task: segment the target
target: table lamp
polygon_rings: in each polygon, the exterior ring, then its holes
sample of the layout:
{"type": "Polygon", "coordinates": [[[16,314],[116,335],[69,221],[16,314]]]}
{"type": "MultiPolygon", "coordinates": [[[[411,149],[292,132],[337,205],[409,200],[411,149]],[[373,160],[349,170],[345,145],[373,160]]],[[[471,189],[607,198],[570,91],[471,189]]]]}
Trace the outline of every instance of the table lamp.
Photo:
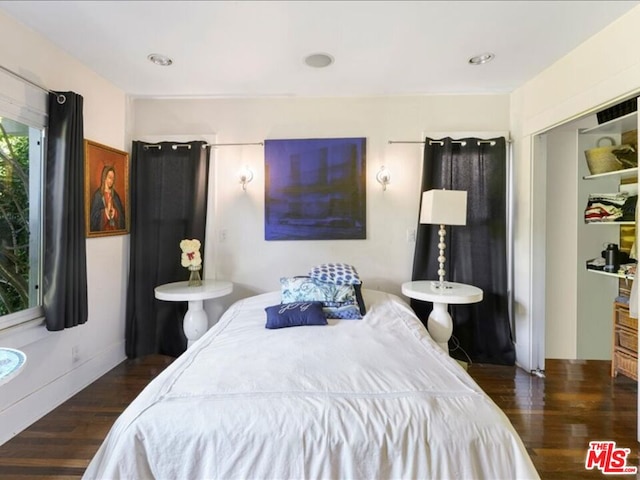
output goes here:
{"type": "Polygon", "coordinates": [[[445,253],[446,246],[445,239],[446,232],[445,225],[466,225],[467,207],[467,192],[465,191],[432,189],[423,193],[422,198],[420,220],[420,224],[435,224],[440,226],[439,231],[439,254],[438,258],[439,266],[438,273],[439,277],[439,281],[432,284],[434,288],[442,289],[451,288],[445,284],[445,270],[444,268],[446,260],[445,253]]]}

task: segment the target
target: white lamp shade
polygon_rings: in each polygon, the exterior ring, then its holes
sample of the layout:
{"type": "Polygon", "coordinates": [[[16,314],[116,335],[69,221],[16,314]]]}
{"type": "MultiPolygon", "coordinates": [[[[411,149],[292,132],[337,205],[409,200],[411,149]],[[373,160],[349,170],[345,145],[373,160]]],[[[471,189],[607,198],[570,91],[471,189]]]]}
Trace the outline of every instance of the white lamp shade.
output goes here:
{"type": "Polygon", "coordinates": [[[439,190],[436,189],[423,192],[422,199],[420,219],[420,224],[455,225],[466,225],[467,211],[467,192],[454,190],[439,190]]]}

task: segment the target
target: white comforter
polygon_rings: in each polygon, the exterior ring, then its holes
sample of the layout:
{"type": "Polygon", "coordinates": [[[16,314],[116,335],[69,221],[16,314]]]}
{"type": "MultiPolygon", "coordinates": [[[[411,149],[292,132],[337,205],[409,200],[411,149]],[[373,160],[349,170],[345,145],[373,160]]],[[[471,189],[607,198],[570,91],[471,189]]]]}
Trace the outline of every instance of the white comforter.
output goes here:
{"type": "Polygon", "coordinates": [[[368,312],[363,320],[330,320],[329,326],[311,326],[266,330],[264,307],[280,303],[278,291],[238,301],[223,316],[220,321],[158,377],[141,394],[120,416],[86,471],[85,479],[294,479],[310,478],[347,479],[477,479],[506,480],[539,478],[524,447],[508,419],[464,371],[435,344],[407,304],[394,295],[364,289],[368,312]]]}

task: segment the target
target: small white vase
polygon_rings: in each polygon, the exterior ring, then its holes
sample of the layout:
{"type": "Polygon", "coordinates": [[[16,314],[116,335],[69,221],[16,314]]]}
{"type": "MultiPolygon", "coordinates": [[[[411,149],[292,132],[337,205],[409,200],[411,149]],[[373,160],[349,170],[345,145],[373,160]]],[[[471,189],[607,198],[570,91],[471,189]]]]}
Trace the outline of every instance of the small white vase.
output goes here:
{"type": "Polygon", "coordinates": [[[200,273],[200,271],[202,267],[200,266],[189,266],[188,269],[190,272],[190,276],[188,282],[188,286],[200,286],[202,285],[202,281],[200,273]]]}

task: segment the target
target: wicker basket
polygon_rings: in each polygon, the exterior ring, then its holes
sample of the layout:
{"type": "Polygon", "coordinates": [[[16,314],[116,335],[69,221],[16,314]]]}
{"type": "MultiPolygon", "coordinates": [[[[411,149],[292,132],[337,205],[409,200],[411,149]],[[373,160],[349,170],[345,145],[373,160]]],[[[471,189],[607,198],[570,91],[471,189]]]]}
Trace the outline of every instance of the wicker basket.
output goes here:
{"type": "Polygon", "coordinates": [[[638,347],[638,337],[634,332],[628,331],[625,329],[620,329],[616,332],[619,345],[624,348],[637,353],[638,347]]]}
{"type": "Polygon", "coordinates": [[[618,306],[616,309],[617,321],[619,325],[627,327],[634,330],[638,330],[638,319],[630,317],[628,307],[622,308],[618,306]]]}
{"type": "Polygon", "coordinates": [[[602,137],[597,142],[597,147],[585,151],[585,156],[589,170],[592,175],[630,168],[637,167],[637,153],[631,145],[615,145],[615,140],[611,137],[602,137]],[[602,146],[603,141],[607,141],[611,144],[607,146],[602,146]]]}
{"type": "Polygon", "coordinates": [[[614,375],[618,373],[622,373],[627,376],[637,381],[637,359],[633,357],[622,352],[618,351],[614,353],[615,370],[614,375]]]}

